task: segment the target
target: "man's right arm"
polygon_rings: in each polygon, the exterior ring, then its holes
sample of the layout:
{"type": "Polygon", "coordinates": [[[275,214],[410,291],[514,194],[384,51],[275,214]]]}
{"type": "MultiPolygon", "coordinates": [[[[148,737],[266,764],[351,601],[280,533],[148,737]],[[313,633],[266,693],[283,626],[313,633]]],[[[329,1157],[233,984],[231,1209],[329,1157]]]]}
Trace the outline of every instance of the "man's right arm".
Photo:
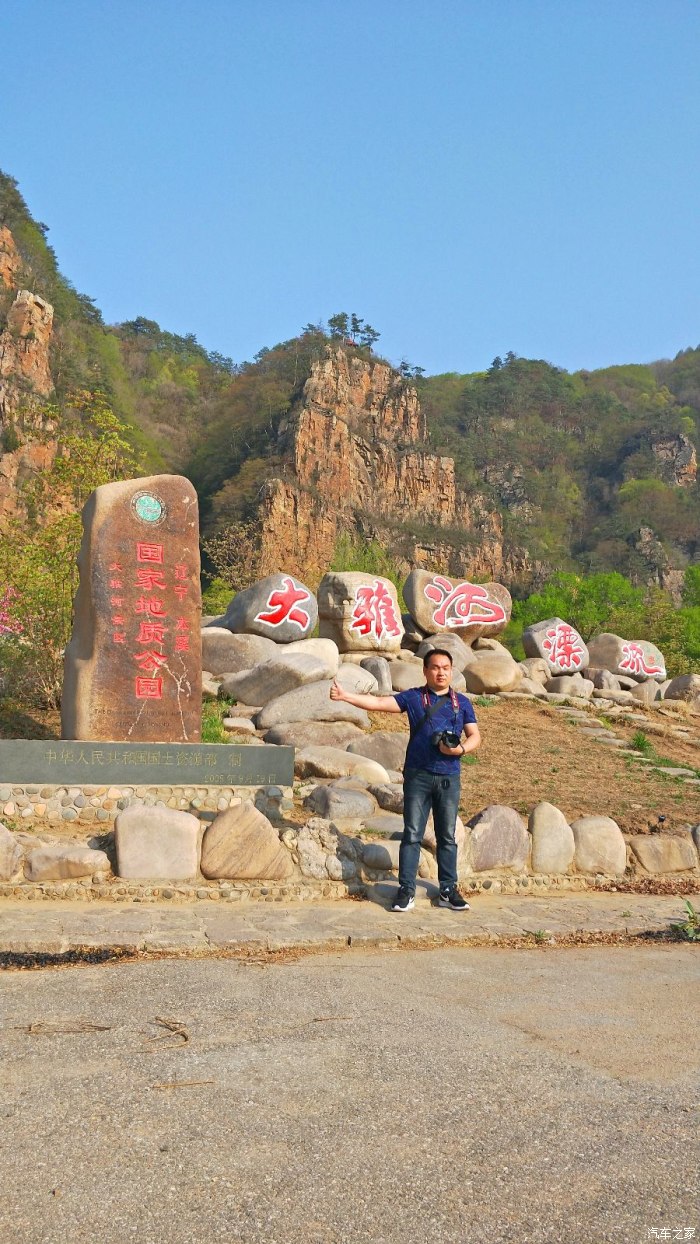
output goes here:
{"type": "Polygon", "coordinates": [[[377,696],[370,694],[355,694],[344,689],[335,679],[330,690],[330,699],[344,701],[367,711],[377,711],[389,713],[400,713],[401,711],[394,696],[377,696]]]}

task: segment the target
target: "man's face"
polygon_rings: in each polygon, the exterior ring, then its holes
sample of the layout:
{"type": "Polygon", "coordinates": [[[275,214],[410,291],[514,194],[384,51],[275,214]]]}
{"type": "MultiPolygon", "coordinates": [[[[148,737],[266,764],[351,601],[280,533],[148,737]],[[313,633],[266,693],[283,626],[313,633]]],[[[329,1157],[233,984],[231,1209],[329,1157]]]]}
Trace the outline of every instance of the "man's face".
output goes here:
{"type": "Polygon", "coordinates": [[[430,658],[428,665],[424,666],[424,676],[429,690],[435,692],[445,692],[450,684],[452,672],[452,664],[448,657],[439,655],[430,658]]]}

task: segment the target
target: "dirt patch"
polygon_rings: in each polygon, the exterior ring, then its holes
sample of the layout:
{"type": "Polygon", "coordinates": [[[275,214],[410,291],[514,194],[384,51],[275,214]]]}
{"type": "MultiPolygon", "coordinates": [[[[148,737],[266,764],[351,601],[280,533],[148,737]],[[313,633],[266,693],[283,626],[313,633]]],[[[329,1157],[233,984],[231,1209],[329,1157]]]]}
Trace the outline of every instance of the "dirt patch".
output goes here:
{"type": "MultiPolygon", "coordinates": [[[[614,748],[594,741],[572,718],[548,704],[524,700],[495,700],[475,707],[483,742],[471,762],[463,763],[461,813],[467,819],[486,806],[495,803],[510,805],[525,815],[540,801],[548,801],[559,807],[569,821],[590,813],[611,816],[626,833],[645,833],[665,815],[663,832],[673,832],[700,821],[700,788],[685,785],[682,779],[667,777],[641,762],[618,754],[614,748]]],[[[602,719],[616,735],[630,743],[637,733],[644,732],[658,755],[680,767],[700,768],[700,724],[697,717],[689,717],[681,711],[669,710],[669,715],[648,714],[649,725],[629,721],[629,717],[602,719]],[[671,732],[679,726],[690,726],[693,735],[681,740],[671,732]]],[[[372,714],[372,730],[407,730],[404,715],[372,714]]],[[[591,724],[601,719],[592,706],[590,714],[591,724]]]]}

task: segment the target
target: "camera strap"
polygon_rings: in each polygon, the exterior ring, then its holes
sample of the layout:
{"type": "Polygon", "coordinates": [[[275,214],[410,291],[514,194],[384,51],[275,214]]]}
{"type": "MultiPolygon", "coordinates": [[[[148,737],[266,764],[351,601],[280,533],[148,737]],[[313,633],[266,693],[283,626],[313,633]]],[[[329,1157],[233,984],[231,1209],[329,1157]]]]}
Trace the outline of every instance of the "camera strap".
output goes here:
{"type": "Polygon", "coordinates": [[[415,733],[421,730],[427,721],[431,720],[434,715],[440,708],[444,707],[449,698],[455,716],[459,711],[459,703],[454,689],[450,687],[449,692],[437,698],[435,702],[431,705],[429,692],[427,688],[422,691],[421,696],[422,705],[425,711],[422,719],[416,727],[415,733]]]}

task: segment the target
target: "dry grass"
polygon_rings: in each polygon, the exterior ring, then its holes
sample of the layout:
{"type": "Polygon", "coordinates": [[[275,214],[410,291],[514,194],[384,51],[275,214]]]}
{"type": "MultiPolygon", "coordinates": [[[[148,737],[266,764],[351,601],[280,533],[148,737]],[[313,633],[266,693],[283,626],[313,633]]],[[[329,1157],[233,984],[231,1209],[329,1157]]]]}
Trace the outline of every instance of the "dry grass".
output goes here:
{"type": "MultiPolygon", "coordinates": [[[[586,814],[611,815],[625,832],[644,833],[660,814],[666,815],[664,832],[700,822],[700,787],[686,786],[681,779],[668,778],[642,763],[617,754],[615,749],[594,741],[552,706],[525,700],[497,700],[487,707],[475,706],[483,742],[472,764],[463,765],[461,811],[467,819],[489,804],[507,804],[526,814],[540,801],[548,801],[559,807],[569,821],[586,814]]],[[[642,727],[659,755],[679,766],[700,768],[700,720],[674,714],[667,719],[657,714],[648,717],[655,722],[653,731],[636,723],[615,722],[610,728],[629,741],[642,727]],[[678,739],[669,732],[679,722],[693,727],[694,742],[678,739]]],[[[405,718],[387,714],[374,714],[373,730],[405,730],[405,718]]]]}

